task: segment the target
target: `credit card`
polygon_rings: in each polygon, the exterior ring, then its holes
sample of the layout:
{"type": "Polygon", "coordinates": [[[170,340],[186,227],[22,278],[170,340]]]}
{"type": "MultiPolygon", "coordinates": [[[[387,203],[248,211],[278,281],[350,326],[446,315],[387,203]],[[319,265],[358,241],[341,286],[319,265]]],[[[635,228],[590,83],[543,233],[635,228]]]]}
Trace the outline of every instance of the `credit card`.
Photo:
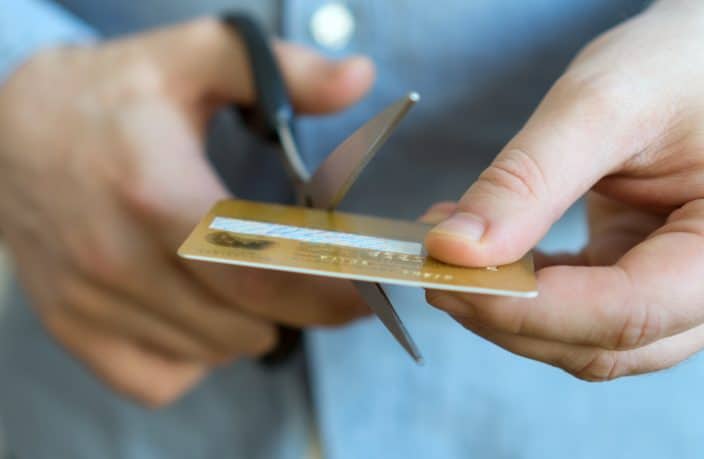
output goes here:
{"type": "Polygon", "coordinates": [[[184,258],[203,261],[355,280],[443,290],[523,297],[537,296],[537,286],[531,254],[512,264],[493,267],[467,268],[445,264],[428,256],[423,247],[424,237],[433,226],[421,223],[366,216],[349,213],[232,199],[218,202],[202,220],[179,249],[178,254],[184,258]]]}

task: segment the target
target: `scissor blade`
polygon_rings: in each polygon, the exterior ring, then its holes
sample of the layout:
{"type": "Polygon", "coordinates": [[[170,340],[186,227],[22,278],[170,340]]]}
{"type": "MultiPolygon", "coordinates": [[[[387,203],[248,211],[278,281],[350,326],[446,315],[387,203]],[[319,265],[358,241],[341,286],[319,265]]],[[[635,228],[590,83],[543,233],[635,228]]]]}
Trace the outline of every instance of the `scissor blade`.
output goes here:
{"type": "Polygon", "coordinates": [[[344,197],[365,166],[388,138],[413,105],[419,100],[419,94],[412,92],[387,108],[357,130],[333,151],[317,170],[307,185],[306,193],[312,202],[313,207],[325,209],[334,209],[344,197]]]}
{"type": "Polygon", "coordinates": [[[297,148],[291,128],[287,119],[283,118],[278,120],[276,128],[281,145],[281,151],[283,154],[283,161],[287,172],[297,187],[301,186],[309,180],[310,176],[297,148]]]}
{"type": "Polygon", "coordinates": [[[422,363],[423,359],[415,343],[406,329],[388,298],[381,285],[377,283],[354,281],[355,285],[365,301],[397,341],[418,364],[422,363]]]}

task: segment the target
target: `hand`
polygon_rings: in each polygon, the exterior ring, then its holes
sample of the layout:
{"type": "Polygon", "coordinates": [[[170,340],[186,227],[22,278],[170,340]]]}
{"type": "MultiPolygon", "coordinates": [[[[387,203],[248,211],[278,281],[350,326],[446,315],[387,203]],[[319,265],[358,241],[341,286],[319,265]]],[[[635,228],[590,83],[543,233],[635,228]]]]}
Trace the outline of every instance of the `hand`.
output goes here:
{"type": "MultiPolygon", "coordinates": [[[[93,47],[55,49],[38,54],[15,73],[0,89],[0,230],[13,253],[19,275],[41,319],[53,336],[114,388],[145,403],[158,406],[177,398],[214,366],[242,357],[263,355],[277,343],[274,321],[294,325],[345,323],[367,312],[350,283],[267,271],[187,264],[175,257],[177,247],[211,205],[228,194],[205,158],[203,143],[207,121],[217,108],[227,103],[249,104],[254,96],[244,52],[237,36],[214,20],[201,20],[93,47]]],[[[333,63],[299,47],[280,43],[276,49],[298,110],[310,113],[327,113],[347,106],[363,96],[373,80],[373,67],[365,57],[333,63]]]]}
{"type": "Polygon", "coordinates": [[[538,256],[539,297],[530,300],[429,291],[427,297],[432,304],[449,312],[470,330],[517,354],[552,364],[586,380],[603,380],[662,369],[676,364],[704,347],[704,144],[704,65],[701,61],[704,39],[704,4],[698,1],[661,1],[647,11],[597,39],[582,52],[548,94],[529,121],[460,200],[452,216],[427,235],[428,253],[447,262],[470,266],[496,265],[515,261],[536,244],[566,209],[588,191],[590,244],[578,255],[538,256]]]}

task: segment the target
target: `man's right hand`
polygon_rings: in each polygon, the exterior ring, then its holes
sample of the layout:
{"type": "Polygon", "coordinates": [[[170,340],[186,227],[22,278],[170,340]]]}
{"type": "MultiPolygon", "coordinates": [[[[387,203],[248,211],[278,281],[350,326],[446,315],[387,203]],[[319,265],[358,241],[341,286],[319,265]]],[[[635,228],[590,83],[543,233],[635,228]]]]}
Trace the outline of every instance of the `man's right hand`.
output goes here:
{"type": "MultiPolygon", "coordinates": [[[[350,283],[260,270],[187,264],[175,257],[176,248],[209,207],[228,193],[204,157],[203,138],[208,120],[217,108],[229,103],[248,104],[254,96],[245,54],[237,36],[213,19],[205,19],[97,46],[47,50],[33,57],[0,88],[0,231],[14,255],[18,274],[40,318],[55,338],[114,388],[149,405],[161,405],[176,399],[214,366],[244,356],[261,356],[276,344],[275,322],[298,326],[343,323],[367,312],[350,283]]],[[[303,48],[279,43],[277,53],[297,110],[310,113],[332,112],[352,104],[366,92],[373,79],[373,66],[365,57],[332,63],[303,48]]]]}

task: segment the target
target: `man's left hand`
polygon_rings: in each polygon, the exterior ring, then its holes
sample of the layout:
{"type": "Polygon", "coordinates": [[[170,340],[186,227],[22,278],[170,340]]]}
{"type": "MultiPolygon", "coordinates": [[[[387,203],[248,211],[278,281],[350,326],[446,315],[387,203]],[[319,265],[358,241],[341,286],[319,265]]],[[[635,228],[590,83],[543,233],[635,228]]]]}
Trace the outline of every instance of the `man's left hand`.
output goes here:
{"type": "Polygon", "coordinates": [[[577,255],[537,256],[539,296],[533,300],[429,291],[428,302],[449,312],[470,330],[517,354],[551,364],[585,380],[603,380],[668,368],[704,348],[704,84],[704,4],[699,0],[661,0],[648,10],[597,39],[581,53],[554,86],[523,129],[511,141],[451,211],[452,216],[436,227],[425,240],[429,253],[442,261],[467,266],[498,265],[515,261],[532,248],[575,201],[588,192],[590,243],[577,255]]]}

